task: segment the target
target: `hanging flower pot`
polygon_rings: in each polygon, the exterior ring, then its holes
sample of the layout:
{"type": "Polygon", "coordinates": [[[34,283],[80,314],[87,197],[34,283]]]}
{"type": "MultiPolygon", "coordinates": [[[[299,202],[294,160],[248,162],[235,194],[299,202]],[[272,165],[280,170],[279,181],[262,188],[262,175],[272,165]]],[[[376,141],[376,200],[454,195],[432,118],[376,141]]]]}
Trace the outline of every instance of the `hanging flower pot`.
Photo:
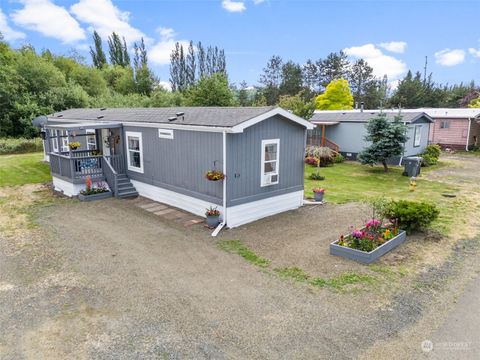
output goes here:
{"type": "Polygon", "coordinates": [[[71,151],[72,150],[77,150],[81,145],[81,143],[79,142],[69,142],[68,145],[71,151]]]}
{"type": "Polygon", "coordinates": [[[222,171],[216,170],[209,170],[205,175],[206,178],[210,181],[218,181],[223,180],[225,179],[225,175],[222,171]]]}

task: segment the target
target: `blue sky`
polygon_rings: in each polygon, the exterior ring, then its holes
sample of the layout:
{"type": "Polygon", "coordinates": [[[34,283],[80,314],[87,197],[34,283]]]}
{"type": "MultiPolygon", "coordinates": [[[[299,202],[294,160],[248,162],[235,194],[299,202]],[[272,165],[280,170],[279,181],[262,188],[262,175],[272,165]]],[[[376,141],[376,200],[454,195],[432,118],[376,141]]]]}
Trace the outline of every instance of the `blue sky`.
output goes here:
{"type": "Polygon", "coordinates": [[[33,44],[37,49],[48,48],[59,54],[66,54],[74,48],[89,60],[88,47],[91,43],[91,32],[96,28],[106,41],[107,34],[116,31],[125,36],[130,44],[145,36],[151,65],[163,81],[168,81],[168,57],[175,41],[201,40],[205,45],[216,45],[225,49],[230,80],[236,83],[246,80],[249,85],[255,85],[268,59],[275,54],[299,63],[324,57],[331,52],[343,49],[354,59],[362,56],[373,66],[377,75],[388,74],[392,81],[401,78],[408,69],[423,71],[425,56],[428,56],[428,71],[433,73],[435,82],[450,83],[474,80],[480,84],[480,29],[479,25],[480,1],[384,1],[230,0],[189,1],[177,0],[74,0],[70,1],[50,0],[0,0],[0,29],[7,41],[15,47],[27,42],[33,44]]]}

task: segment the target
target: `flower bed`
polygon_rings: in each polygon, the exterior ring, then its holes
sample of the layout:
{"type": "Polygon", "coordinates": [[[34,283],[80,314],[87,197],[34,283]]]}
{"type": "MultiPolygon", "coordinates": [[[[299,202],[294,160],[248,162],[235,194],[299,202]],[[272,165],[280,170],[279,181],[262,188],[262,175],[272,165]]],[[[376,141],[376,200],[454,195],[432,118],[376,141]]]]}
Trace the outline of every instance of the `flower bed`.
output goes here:
{"type": "Polygon", "coordinates": [[[80,201],[89,201],[103,199],[107,198],[112,196],[112,193],[103,182],[97,182],[96,187],[93,186],[93,183],[90,177],[87,177],[86,182],[86,186],[85,190],[81,190],[78,196],[80,201]]]}
{"type": "Polygon", "coordinates": [[[376,219],[370,219],[364,227],[360,229],[356,229],[350,234],[346,236],[342,235],[340,239],[330,244],[330,254],[345,257],[363,263],[371,263],[406,240],[406,232],[398,229],[395,224],[382,225],[381,221],[376,219]]]}

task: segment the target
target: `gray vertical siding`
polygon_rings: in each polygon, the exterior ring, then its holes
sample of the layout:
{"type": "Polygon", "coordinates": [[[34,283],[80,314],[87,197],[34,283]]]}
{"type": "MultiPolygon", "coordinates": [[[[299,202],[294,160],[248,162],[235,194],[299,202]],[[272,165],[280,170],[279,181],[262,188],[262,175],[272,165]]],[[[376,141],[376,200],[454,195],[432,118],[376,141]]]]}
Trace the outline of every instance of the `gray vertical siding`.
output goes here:
{"type": "Polygon", "coordinates": [[[206,170],[213,169],[215,159],[217,169],[222,170],[222,133],[200,132],[174,129],[174,139],[159,138],[157,128],[146,128],[130,126],[125,126],[123,135],[126,143],[125,131],[142,132],[143,152],[143,160],[144,174],[127,170],[128,176],[132,179],[218,204],[222,204],[222,181],[208,181],[205,177],[206,170]]]}
{"type": "Polygon", "coordinates": [[[227,206],[233,206],[295,191],[303,190],[304,178],[304,167],[303,163],[305,143],[305,128],[281,117],[277,116],[266,120],[246,129],[242,134],[227,134],[227,206]],[[274,185],[261,187],[261,146],[262,140],[273,139],[280,139],[279,183],[274,185]]]}
{"type": "MultiPolygon", "coordinates": [[[[342,122],[342,123],[336,125],[326,126],[326,138],[338,144],[342,153],[348,153],[357,154],[363,150],[369,144],[364,139],[367,134],[366,127],[367,123],[342,122]]],[[[410,156],[417,155],[423,152],[428,144],[429,122],[425,121],[418,121],[413,124],[407,124],[408,127],[407,134],[408,139],[405,145],[405,152],[404,156],[410,156]],[[414,147],[414,131],[415,125],[421,125],[422,127],[421,145],[418,147],[414,147]]]]}

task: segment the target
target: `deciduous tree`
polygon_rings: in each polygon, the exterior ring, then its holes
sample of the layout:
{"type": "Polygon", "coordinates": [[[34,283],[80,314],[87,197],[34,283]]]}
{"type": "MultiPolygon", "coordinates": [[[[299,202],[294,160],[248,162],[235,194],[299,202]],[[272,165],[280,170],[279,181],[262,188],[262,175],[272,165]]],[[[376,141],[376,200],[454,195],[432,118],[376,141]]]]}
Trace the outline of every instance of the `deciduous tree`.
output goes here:
{"type": "Polygon", "coordinates": [[[338,80],[333,80],[327,87],[325,92],[316,97],[316,108],[322,110],[344,110],[353,109],[353,97],[349,87],[348,81],[343,79],[338,80]]]}

